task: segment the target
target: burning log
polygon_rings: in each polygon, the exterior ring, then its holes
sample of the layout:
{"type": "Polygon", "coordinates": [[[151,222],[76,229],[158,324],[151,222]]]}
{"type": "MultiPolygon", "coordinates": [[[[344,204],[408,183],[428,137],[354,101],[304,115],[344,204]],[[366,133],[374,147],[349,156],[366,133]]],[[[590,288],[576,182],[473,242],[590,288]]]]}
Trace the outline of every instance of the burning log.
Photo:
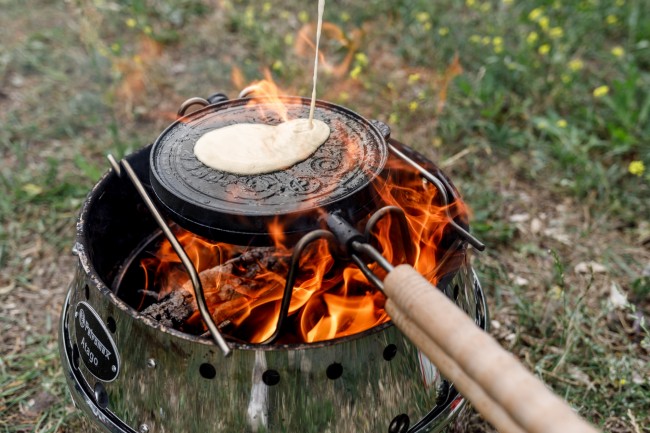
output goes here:
{"type": "MultiPolygon", "coordinates": [[[[222,264],[203,271],[199,275],[212,316],[219,327],[224,327],[240,313],[243,307],[252,300],[264,297],[273,291],[281,291],[283,287],[278,280],[269,284],[269,280],[262,277],[270,272],[280,275],[286,274],[289,256],[279,253],[274,248],[262,247],[248,250],[240,255],[227,261],[222,264]]],[[[169,327],[180,329],[194,316],[199,314],[191,281],[187,280],[179,289],[174,290],[155,303],[143,310],[141,314],[169,327]]]]}

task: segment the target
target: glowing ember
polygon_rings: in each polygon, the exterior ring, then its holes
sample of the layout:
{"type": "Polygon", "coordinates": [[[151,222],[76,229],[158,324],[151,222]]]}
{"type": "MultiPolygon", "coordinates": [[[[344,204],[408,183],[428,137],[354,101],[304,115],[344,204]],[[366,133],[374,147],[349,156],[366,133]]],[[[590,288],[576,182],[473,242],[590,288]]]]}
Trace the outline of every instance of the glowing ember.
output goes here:
{"type": "MultiPolygon", "coordinates": [[[[225,333],[242,340],[254,343],[262,342],[273,334],[278,318],[291,250],[284,246],[284,234],[280,220],[269,228],[276,246],[262,249],[249,248],[205,240],[185,231],[179,231],[178,237],[200,273],[210,310],[217,324],[221,326],[225,333]]],[[[289,310],[289,317],[279,341],[283,343],[315,342],[352,335],[369,329],[390,320],[384,309],[385,297],[369,283],[357,267],[349,262],[333,259],[326,241],[317,241],[310,246],[302,256],[289,310]]],[[[445,234],[448,219],[444,208],[439,205],[438,190],[421,179],[419,174],[399,160],[390,160],[390,175],[379,180],[374,185],[383,203],[400,207],[406,212],[410,233],[405,237],[399,232],[398,225],[388,216],[381,220],[375,230],[374,245],[394,264],[406,262],[402,241],[413,242],[415,249],[415,268],[434,283],[455,264],[447,262],[444,270],[440,268],[441,258],[449,247],[445,234]]],[[[147,292],[156,291],[160,300],[173,290],[182,290],[193,293],[187,276],[168,242],[164,241],[160,245],[153,258],[142,259],[141,265],[148,277],[147,292]]],[[[200,333],[203,329],[202,320],[196,311],[180,329],[200,333]]],[[[465,209],[460,201],[449,206],[452,216],[465,215],[465,209]]],[[[371,265],[372,269],[381,274],[376,265],[371,265]]]]}

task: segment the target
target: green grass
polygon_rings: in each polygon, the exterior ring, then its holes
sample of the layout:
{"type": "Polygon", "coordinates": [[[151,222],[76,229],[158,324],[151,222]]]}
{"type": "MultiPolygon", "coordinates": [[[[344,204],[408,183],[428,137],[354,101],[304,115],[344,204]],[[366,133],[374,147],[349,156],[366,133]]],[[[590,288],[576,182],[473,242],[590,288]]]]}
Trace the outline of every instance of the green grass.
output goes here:
{"type": "MultiPolygon", "coordinates": [[[[474,262],[488,293],[495,337],[583,415],[607,431],[650,431],[650,344],[647,321],[650,311],[648,270],[650,254],[650,3],[643,0],[507,0],[328,1],[325,19],[339,28],[324,35],[323,48],[327,63],[319,87],[321,98],[348,106],[363,115],[390,123],[394,136],[444,165],[472,209],[472,227],[490,249],[474,262]],[[574,266],[591,260],[605,265],[605,272],[591,276],[576,273],[574,266]],[[628,295],[629,305],[614,307],[609,300],[612,284],[628,295]]],[[[107,167],[105,153],[124,155],[154,140],[170,121],[182,100],[223,90],[234,98],[243,85],[262,78],[266,70],[286,93],[309,95],[312,57],[295,49],[301,27],[314,18],[315,4],[302,2],[204,1],[199,0],[34,2],[31,7],[15,0],[0,0],[0,75],[3,85],[0,91],[0,323],[0,432],[76,430],[77,426],[58,366],[52,328],[45,326],[63,302],[65,281],[71,277],[71,259],[64,259],[73,241],[75,216],[88,190],[107,167]],[[41,414],[28,412],[31,398],[57,396],[41,414]],[[43,330],[39,337],[26,337],[25,326],[43,330]],[[29,294],[47,288],[56,294],[35,298],[29,294]],[[64,264],[56,280],[49,279],[62,259],[64,264]]],[[[488,428],[474,418],[471,431],[488,428]]]]}

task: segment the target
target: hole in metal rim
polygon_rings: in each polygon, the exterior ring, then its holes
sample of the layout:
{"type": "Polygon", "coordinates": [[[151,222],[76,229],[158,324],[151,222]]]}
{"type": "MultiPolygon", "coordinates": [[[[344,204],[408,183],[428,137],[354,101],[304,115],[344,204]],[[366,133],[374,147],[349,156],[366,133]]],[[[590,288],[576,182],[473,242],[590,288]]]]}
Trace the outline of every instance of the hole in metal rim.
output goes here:
{"type": "Polygon", "coordinates": [[[94,389],[94,396],[97,404],[100,408],[105,409],[108,405],[109,401],[108,394],[105,388],[101,382],[96,382],[94,389]]]}
{"type": "Polygon", "coordinates": [[[383,352],[383,356],[384,360],[389,361],[390,361],[395,358],[398,352],[398,347],[394,344],[390,344],[388,345],[387,345],[383,352]]]}
{"type": "Polygon", "coordinates": [[[275,370],[268,370],[264,372],[262,376],[262,380],[266,385],[271,386],[277,385],[280,381],[280,374],[275,370]]]}
{"type": "Polygon", "coordinates": [[[410,417],[406,414],[400,414],[395,417],[391,422],[389,426],[388,433],[406,433],[410,425],[410,417]]]}
{"type": "Polygon", "coordinates": [[[80,355],[78,347],[76,343],[74,343],[72,349],[72,360],[73,368],[75,369],[79,369],[79,359],[80,355]]]}
{"type": "Polygon", "coordinates": [[[341,377],[343,373],[343,368],[341,364],[337,363],[332,363],[334,364],[329,365],[326,371],[326,374],[329,379],[333,380],[337,379],[341,377]]]}
{"type": "Polygon", "coordinates": [[[199,371],[202,377],[206,379],[214,379],[216,376],[216,370],[214,366],[208,363],[204,363],[199,366],[199,371]]]}
{"type": "Polygon", "coordinates": [[[108,328],[111,333],[115,333],[116,331],[116,323],[115,319],[111,316],[109,316],[106,321],[107,328],[108,328]]]}

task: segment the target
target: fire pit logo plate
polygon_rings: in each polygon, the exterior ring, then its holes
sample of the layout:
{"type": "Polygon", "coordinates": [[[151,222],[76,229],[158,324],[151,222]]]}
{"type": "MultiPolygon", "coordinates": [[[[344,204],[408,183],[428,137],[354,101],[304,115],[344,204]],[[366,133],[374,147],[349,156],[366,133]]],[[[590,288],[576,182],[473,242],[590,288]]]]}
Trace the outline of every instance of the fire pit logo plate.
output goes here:
{"type": "Polygon", "coordinates": [[[99,316],[87,302],[79,302],[75,309],[75,338],[79,353],[84,364],[93,376],[105,382],[110,382],[116,379],[119,372],[120,362],[119,355],[114,342],[99,316]]]}

